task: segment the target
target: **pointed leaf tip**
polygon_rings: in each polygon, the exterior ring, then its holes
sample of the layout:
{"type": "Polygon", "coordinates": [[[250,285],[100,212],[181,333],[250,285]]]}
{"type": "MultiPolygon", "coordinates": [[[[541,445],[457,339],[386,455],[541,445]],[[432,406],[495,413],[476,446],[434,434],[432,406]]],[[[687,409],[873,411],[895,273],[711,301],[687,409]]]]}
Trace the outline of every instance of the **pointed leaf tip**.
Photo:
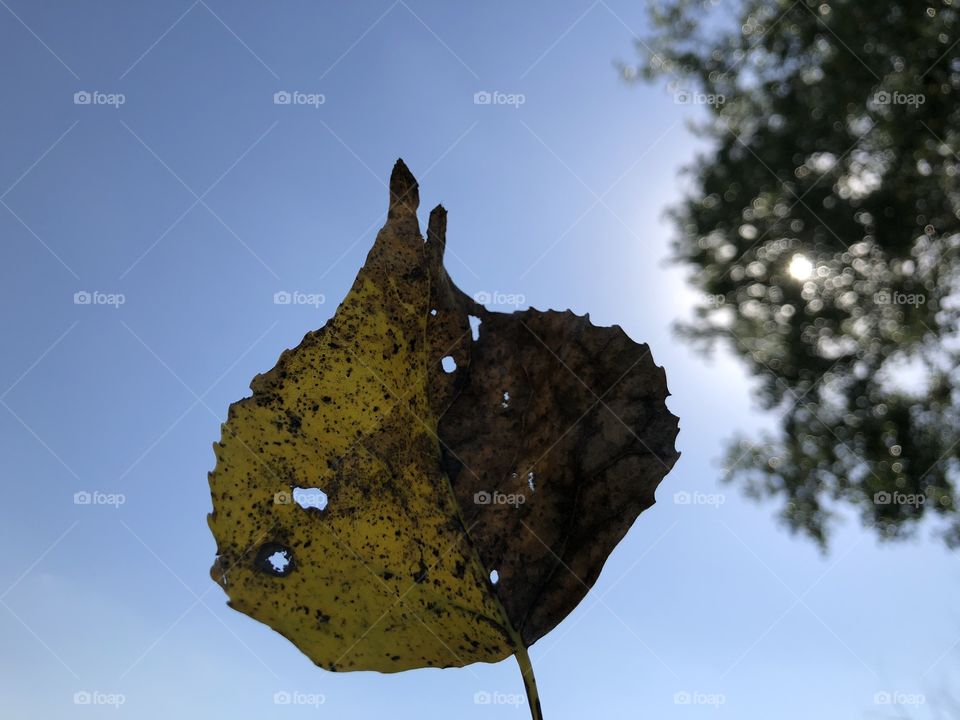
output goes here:
{"type": "Polygon", "coordinates": [[[418,182],[402,159],[398,159],[393,168],[390,181],[390,203],[388,217],[398,217],[415,213],[419,205],[418,182]]]}
{"type": "Polygon", "coordinates": [[[447,210],[439,203],[431,212],[429,216],[427,239],[427,243],[437,243],[440,251],[438,258],[442,263],[442,255],[445,244],[445,240],[447,220],[447,210]]]}

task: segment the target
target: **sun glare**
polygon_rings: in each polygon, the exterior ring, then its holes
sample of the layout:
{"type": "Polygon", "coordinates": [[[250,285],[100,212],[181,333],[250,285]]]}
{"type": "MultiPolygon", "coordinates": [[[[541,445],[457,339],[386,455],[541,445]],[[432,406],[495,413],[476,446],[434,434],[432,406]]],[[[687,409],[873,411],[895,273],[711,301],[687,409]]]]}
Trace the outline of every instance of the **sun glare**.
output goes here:
{"type": "Polygon", "coordinates": [[[804,281],[808,279],[812,276],[814,268],[813,263],[805,256],[801,254],[795,254],[792,259],[788,268],[789,273],[795,280],[804,281]]]}

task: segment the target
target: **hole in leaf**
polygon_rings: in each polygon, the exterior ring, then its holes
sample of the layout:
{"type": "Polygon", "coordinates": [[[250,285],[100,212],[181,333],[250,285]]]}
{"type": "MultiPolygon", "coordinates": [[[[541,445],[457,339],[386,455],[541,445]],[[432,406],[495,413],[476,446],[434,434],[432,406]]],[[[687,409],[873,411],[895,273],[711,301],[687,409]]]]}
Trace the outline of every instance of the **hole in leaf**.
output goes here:
{"type": "Polygon", "coordinates": [[[438,309],[434,308],[430,310],[430,315],[432,316],[436,316],[437,314],[437,310],[438,309]]]}
{"type": "Polygon", "coordinates": [[[293,500],[301,507],[305,509],[313,508],[323,511],[328,503],[328,495],[318,488],[307,488],[295,487],[293,490],[293,500]]]}
{"type": "Polygon", "coordinates": [[[527,475],[527,483],[531,491],[535,491],[535,473],[531,470],[527,475]]]}
{"type": "Polygon", "coordinates": [[[445,356],[441,361],[442,366],[444,371],[449,374],[454,372],[457,368],[456,362],[452,356],[445,356]]]}
{"type": "Polygon", "coordinates": [[[472,334],[472,339],[476,342],[479,338],[479,332],[482,321],[477,317],[469,314],[468,319],[472,334]]]}
{"type": "Polygon", "coordinates": [[[497,570],[492,570],[490,574],[490,579],[491,583],[495,585],[498,583],[499,579],[499,575],[497,570]]]}
{"type": "Polygon", "coordinates": [[[290,562],[288,554],[283,551],[278,551],[268,557],[268,560],[271,564],[275,572],[282,574],[290,562]]]}
{"type": "Polygon", "coordinates": [[[509,407],[510,400],[510,396],[509,392],[505,391],[502,396],[501,407],[505,409],[509,407]]]}
{"type": "Polygon", "coordinates": [[[295,567],[292,551],[284,545],[274,542],[267,542],[259,548],[254,562],[256,569],[271,575],[282,577],[290,574],[295,567]]]}

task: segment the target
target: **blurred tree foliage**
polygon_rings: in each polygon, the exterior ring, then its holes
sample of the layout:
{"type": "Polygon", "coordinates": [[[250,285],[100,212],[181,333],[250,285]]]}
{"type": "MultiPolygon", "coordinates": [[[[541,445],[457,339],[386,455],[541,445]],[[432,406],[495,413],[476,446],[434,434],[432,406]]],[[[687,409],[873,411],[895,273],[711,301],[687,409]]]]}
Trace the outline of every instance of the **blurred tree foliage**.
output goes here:
{"type": "Polygon", "coordinates": [[[682,334],[706,349],[726,340],[758,378],[761,403],[782,418],[778,432],[749,440],[740,437],[730,448],[728,475],[756,498],[775,497],[788,526],[825,545],[835,509],[845,504],[856,507],[865,522],[885,538],[902,538],[915,530],[921,517],[936,515],[948,545],[960,546],[956,485],[960,445],[958,246],[960,242],[960,104],[960,0],[725,0],[721,3],[668,0],[655,5],[652,36],[639,41],[640,66],[623,68],[628,78],[667,78],[677,102],[702,105],[707,118],[695,126],[710,148],[687,169],[691,182],[686,198],[671,210],[675,222],[674,259],[691,269],[691,282],[703,295],[693,320],[679,327],[682,334]]]}

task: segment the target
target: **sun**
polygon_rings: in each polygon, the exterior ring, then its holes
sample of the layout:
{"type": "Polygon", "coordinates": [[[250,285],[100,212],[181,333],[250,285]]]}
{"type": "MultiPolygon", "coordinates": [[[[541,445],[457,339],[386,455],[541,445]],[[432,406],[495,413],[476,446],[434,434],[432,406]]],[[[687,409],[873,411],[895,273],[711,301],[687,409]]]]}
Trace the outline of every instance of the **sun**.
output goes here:
{"type": "Polygon", "coordinates": [[[793,256],[789,265],[788,270],[789,274],[795,279],[800,281],[804,281],[808,279],[812,276],[814,268],[813,264],[805,255],[797,253],[793,256]]]}

